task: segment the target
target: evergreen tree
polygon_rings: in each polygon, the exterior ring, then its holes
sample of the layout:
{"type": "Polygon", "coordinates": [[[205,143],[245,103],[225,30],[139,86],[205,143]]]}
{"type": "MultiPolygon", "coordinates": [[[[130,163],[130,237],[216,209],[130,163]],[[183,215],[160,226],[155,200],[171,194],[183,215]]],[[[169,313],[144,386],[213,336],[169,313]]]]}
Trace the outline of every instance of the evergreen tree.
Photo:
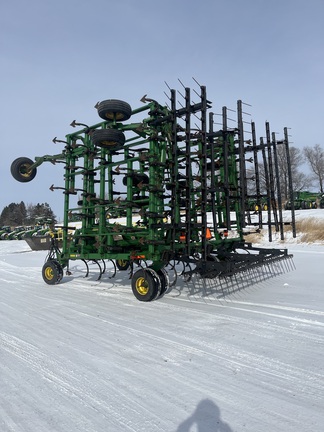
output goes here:
{"type": "Polygon", "coordinates": [[[26,206],[23,200],[20,204],[12,203],[5,207],[4,208],[0,216],[0,226],[8,225],[14,227],[21,225],[34,225],[37,217],[43,217],[47,219],[51,219],[55,221],[56,217],[54,213],[48,203],[29,204],[26,206]]]}

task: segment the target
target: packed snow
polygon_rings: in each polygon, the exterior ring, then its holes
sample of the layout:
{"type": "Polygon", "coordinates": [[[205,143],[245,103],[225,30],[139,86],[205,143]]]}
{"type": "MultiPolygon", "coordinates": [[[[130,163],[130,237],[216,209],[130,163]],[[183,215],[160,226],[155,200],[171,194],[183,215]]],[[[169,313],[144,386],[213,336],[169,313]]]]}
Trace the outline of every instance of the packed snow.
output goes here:
{"type": "MultiPolygon", "coordinates": [[[[285,245],[293,256],[294,270],[289,265],[275,264],[276,278],[270,272],[256,273],[237,278],[229,289],[226,283],[216,280],[204,282],[194,277],[188,284],[179,278],[175,287],[160,300],[149,303],[137,302],[131,291],[128,272],[120,272],[112,279],[109,266],[105,275],[98,281],[98,266],[92,265],[87,279],[82,262],[72,263],[72,276],[65,276],[59,285],[49,286],[42,281],[41,269],[46,256],[45,251],[31,251],[25,241],[0,241],[0,431],[5,432],[191,432],[322,432],[324,428],[324,244],[301,244],[294,238],[285,245]]],[[[317,209],[306,214],[322,218],[324,210],[317,209]]]]}

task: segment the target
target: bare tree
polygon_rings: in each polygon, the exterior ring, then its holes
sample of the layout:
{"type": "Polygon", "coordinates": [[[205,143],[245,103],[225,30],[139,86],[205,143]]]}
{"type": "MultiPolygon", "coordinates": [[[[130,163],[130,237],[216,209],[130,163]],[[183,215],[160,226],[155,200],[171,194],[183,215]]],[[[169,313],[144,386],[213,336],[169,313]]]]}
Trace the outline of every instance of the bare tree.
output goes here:
{"type": "MultiPolygon", "coordinates": [[[[303,152],[299,149],[293,146],[291,146],[289,150],[290,162],[291,166],[293,191],[297,191],[306,190],[310,188],[312,184],[312,181],[311,177],[306,175],[301,169],[304,162],[303,152]]],[[[283,199],[289,199],[288,171],[286,151],[284,145],[278,145],[277,147],[278,163],[279,167],[280,179],[281,191],[283,199]]]]}
{"type": "MultiPolygon", "coordinates": [[[[304,162],[303,154],[301,150],[295,147],[290,147],[289,151],[292,177],[293,192],[307,189],[311,186],[312,182],[311,178],[302,172],[300,168],[304,162]]],[[[289,192],[288,171],[286,150],[283,145],[277,145],[277,151],[278,165],[280,189],[282,198],[285,201],[289,199],[289,192]]],[[[267,189],[264,164],[263,161],[259,160],[260,193],[266,194],[267,189]]],[[[248,184],[250,193],[255,190],[255,186],[251,180],[248,184]]],[[[253,179],[254,177],[254,170],[250,169],[248,172],[248,176],[253,179]]],[[[273,186],[276,191],[276,181],[273,186]]],[[[268,169],[269,169],[268,161],[266,161],[268,169]]]]}
{"type": "Polygon", "coordinates": [[[307,162],[313,174],[314,179],[318,182],[320,191],[323,195],[324,191],[323,189],[324,183],[324,151],[322,147],[318,144],[317,144],[312,147],[304,147],[304,154],[307,162]]]}

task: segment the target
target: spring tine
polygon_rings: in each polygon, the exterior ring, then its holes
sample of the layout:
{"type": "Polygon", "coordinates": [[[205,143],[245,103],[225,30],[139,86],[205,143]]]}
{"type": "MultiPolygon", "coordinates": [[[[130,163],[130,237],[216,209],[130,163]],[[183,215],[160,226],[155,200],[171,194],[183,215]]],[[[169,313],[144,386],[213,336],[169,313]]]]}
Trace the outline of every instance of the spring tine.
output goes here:
{"type": "Polygon", "coordinates": [[[84,259],[80,260],[83,261],[86,267],[86,275],[84,276],[85,278],[88,277],[89,273],[89,267],[87,261],[84,259]]]}
{"type": "MultiPolygon", "coordinates": [[[[132,260],[130,264],[129,278],[130,280],[133,276],[134,270],[134,264],[132,260]]],[[[115,268],[115,272],[117,271],[116,268],[116,266],[114,262],[115,268]]]]}
{"type": "Polygon", "coordinates": [[[103,274],[102,269],[99,262],[97,261],[99,260],[93,260],[93,262],[97,264],[99,268],[99,272],[100,272],[98,277],[97,280],[99,281],[101,279],[102,275],[103,274]]]}
{"type": "Polygon", "coordinates": [[[102,258],[103,268],[102,273],[104,274],[106,270],[106,264],[104,260],[102,258]]]}
{"type": "Polygon", "coordinates": [[[186,283],[190,282],[192,278],[192,271],[191,267],[189,263],[187,263],[187,267],[189,267],[190,271],[185,273],[185,275],[183,272],[184,279],[186,283]]]}
{"type": "Polygon", "coordinates": [[[115,263],[114,260],[110,259],[109,258],[110,263],[111,261],[113,265],[114,271],[112,276],[109,276],[109,280],[110,279],[115,277],[117,272],[117,268],[115,263]]]}

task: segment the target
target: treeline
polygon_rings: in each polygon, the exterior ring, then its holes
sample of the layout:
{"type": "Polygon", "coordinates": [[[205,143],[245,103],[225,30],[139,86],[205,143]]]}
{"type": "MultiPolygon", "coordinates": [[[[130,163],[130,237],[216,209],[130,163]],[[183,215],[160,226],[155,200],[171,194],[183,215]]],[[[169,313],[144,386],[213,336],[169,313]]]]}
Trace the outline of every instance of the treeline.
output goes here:
{"type": "Polygon", "coordinates": [[[22,226],[26,226],[35,225],[37,218],[41,217],[45,218],[49,218],[55,221],[56,217],[48,203],[28,204],[26,206],[23,200],[20,204],[12,203],[5,207],[2,211],[0,218],[0,226],[9,226],[14,227],[24,225],[22,226]]]}

